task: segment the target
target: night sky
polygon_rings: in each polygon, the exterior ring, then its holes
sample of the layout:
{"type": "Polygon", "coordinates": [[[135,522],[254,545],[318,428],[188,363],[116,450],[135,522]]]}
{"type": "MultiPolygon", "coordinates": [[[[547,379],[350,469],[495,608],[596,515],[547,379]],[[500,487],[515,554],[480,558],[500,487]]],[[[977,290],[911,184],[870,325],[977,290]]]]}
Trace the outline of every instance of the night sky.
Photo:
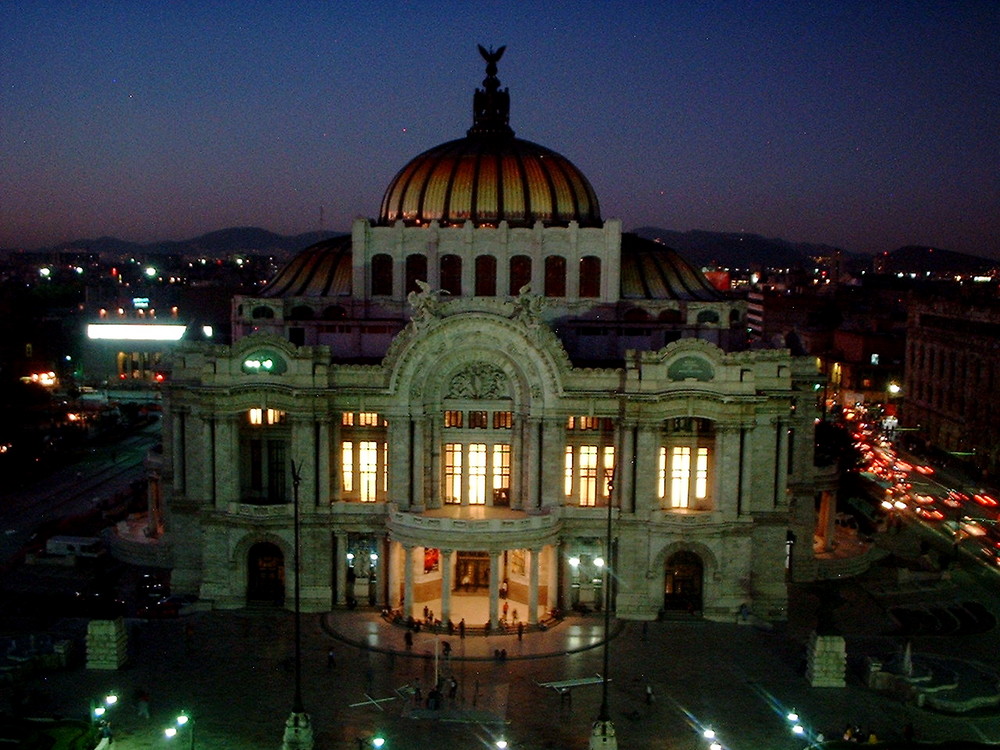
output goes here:
{"type": "Polygon", "coordinates": [[[186,238],[229,226],[259,226],[287,235],[321,228],[347,231],[354,216],[376,216],[384,188],[410,157],[464,133],[471,124],[472,94],[485,75],[476,45],[507,46],[498,75],[511,94],[511,124],[518,136],[566,154],[594,184],[605,218],[622,218],[626,229],[647,225],[679,230],[743,231],[873,253],[915,243],[1000,258],[1000,2],[882,0],[801,2],[357,2],[187,2],[6,0],[0,4],[0,247],[35,247],[106,234],[137,242],[186,238]]]}

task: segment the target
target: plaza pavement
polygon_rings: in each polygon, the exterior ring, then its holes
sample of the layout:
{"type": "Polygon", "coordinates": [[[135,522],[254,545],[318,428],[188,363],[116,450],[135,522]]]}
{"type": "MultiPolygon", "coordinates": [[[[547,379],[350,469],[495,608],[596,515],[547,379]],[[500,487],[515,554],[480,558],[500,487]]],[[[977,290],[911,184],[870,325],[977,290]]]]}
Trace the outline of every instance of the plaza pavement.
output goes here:
{"type": "MultiPolygon", "coordinates": [[[[882,592],[870,579],[840,584],[843,603],[834,613],[845,636],[852,668],[845,688],[811,688],[804,677],[805,644],[814,623],[815,600],[809,587],[795,590],[789,621],[769,629],[684,618],[643,624],[611,621],[609,705],[621,748],[705,749],[700,729],[710,724],[727,750],[794,750],[807,744],[789,734],[784,713],[794,707],[810,730],[831,737],[849,722],[891,738],[911,721],[922,740],[1000,741],[1000,719],[995,711],[961,718],[932,714],[864,689],[855,670],[863,653],[904,645],[891,637],[887,603],[968,597],[979,584],[959,577],[932,590],[882,592]],[[654,702],[646,703],[646,685],[653,688],[654,702]]],[[[572,616],[544,632],[489,636],[439,637],[452,645],[451,661],[438,658],[438,673],[458,680],[456,696],[435,713],[415,704],[409,689],[419,680],[424,697],[434,680],[435,637],[425,631],[415,635],[412,651],[406,649],[403,629],[386,623],[374,611],[345,611],[302,615],[302,695],[305,709],[312,715],[316,748],[355,750],[376,732],[385,734],[387,750],[487,748],[502,735],[517,750],[548,748],[582,750],[601,705],[601,685],[587,685],[564,696],[537,683],[593,676],[602,672],[602,615],[572,616]],[[494,659],[496,649],[507,649],[506,662],[494,659]],[[328,669],[327,652],[333,648],[336,664],[328,669]]],[[[163,749],[192,740],[186,729],[170,741],[162,733],[179,709],[193,713],[195,747],[216,750],[277,750],[294,697],[294,616],[280,610],[199,611],[176,620],[129,621],[131,662],[119,671],[70,670],[37,677],[32,684],[40,709],[65,715],[85,716],[89,699],[115,688],[123,699],[112,715],[117,750],[163,749]],[[140,689],[150,693],[152,719],[139,718],[134,697],[140,689]]],[[[1000,639],[995,632],[978,637],[913,639],[914,652],[935,650],[993,662],[1000,639]]],[[[907,533],[880,540],[902,555],[915,554],[916,538],[907,533]]],[[[996,612],[996,600],[979,597],[996,612]]],[[[86,623],[63,623],[79,631],[86,623]]]]}

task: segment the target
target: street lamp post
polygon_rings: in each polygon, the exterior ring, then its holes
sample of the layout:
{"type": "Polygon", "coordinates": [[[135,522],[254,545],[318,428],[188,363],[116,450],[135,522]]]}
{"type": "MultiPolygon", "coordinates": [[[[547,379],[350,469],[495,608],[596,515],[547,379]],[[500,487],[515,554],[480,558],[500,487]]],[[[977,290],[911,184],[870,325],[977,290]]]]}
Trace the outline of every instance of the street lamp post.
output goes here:
{"type": "Polygon", "coordinates": [[[295,686],[292,712],[285,723],[282,750],[313,750],[314,738],[310,715],[304,711],[301,690],[301,633],[300,580],[301,576],[300,553],[300,515],[299,488],[301,480],[300,467],[291,461],[291,470],[293,489],[293,541],[294,595],[295,686]]]}

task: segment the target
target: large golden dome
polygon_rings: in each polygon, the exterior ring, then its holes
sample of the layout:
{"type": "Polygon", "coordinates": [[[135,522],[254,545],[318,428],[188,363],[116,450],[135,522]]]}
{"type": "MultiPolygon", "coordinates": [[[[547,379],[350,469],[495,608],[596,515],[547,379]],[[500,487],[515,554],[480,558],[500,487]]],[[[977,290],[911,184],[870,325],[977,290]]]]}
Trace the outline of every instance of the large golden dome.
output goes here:
{"type": "Polygon", "coordinates": [[[575,220],[582,226],[597,226],[602,223],[596,194],[586,177],[564,156],[532,142],[516,138],[509,124],[509,97],[507,89],[500,90],[495,65],[505,49],[487,51],[479,47],[487,64],[487,76],[474,98],[474,124],[465,137],[439,145],[418,155],[399,171],[386,190],[381,204],[379,224],[389,225],[401,220],[408,225],[422,225],[434,220],[446,226],[472,221],[476,225],[494,225],[506,220],[510,226],[530,226],[539,220],[545,225],[565,225],[575,220]]]}

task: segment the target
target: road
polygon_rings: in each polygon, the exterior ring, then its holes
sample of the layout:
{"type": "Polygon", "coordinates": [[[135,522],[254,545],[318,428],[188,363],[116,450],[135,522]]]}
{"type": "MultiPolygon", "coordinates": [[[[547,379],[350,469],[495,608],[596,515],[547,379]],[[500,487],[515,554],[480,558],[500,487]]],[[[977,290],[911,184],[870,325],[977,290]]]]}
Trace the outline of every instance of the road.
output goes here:
{"type": "Polygon", "coordinates": [[[149,425],[115,443],[93,447],[83,459],[59,469],[26,487],[0,492],[0,565],[14,559],[42,526],[49,522],[86,514],[105,500],[129,489],[133,482],[145,476],[143,461],[150,448],[159,441],[161,423],[157,420],[149,425]]]}

